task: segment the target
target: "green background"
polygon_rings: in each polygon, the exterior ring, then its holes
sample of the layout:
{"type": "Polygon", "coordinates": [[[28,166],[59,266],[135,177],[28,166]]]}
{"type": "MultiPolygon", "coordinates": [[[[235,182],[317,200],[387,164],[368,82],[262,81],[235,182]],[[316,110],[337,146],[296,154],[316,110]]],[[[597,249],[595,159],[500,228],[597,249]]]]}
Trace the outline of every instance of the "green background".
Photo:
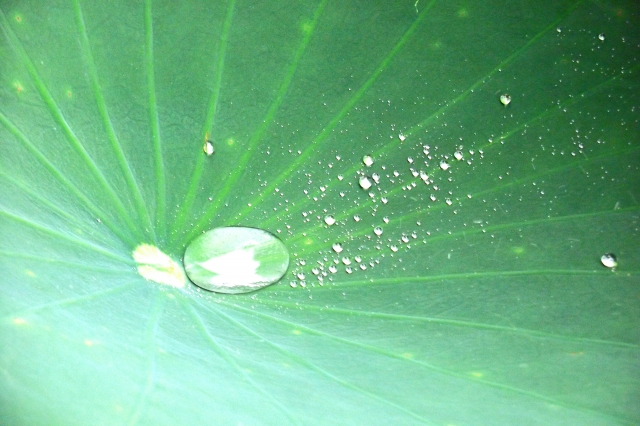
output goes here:
{"type": "Polygon", "coordinates": [[[0,425],[380,424],[473,425],[611,425],[640,423],[639,83],[640,9],[637,1],[335,1],[39,1],[2,1],[0,8],[0,425]],[[179,261],[188,242],[204,230],[223,225],[255,226],[277,234],[290,250],[292,264],[283,281],[250,295],[218,295],[188,285],[183,291],[146,281],[137,273],[131,254],[136,245],[150,242],[179,261]],[[367,192],[358,187],[359,173],[380,174],[380,182],[367,192]],[[601,254],[615,252],[620,266],[613,272],[600,265],[601,254]],[[211,158],[201,152],[207,131],[217,150],[211,158]],[[338,222],[329,228],[322,219],[332,213],[338,222]],[[361,163],[367,153],[376,161],[369,169],[361,163]],[[338,257],[330,247],[338,241],[345,249],[338,257]],[[512,102],[503,107],[498,96],[509,93],[512,102]],[[301,287],[297,274],[305,274],[306,287],[301,287]],[[350,275],[341,257],[352,261],[350,275]]]}

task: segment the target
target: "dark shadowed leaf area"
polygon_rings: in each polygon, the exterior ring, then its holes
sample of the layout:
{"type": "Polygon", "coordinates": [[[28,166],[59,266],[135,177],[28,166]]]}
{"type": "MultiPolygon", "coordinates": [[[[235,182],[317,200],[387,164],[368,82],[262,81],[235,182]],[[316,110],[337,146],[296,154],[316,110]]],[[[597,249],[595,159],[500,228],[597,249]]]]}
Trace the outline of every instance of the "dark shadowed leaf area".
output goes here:
{"type": "MultiPolygon", "coordinates": [[[[640,3],[633,0],[518,0],[379,0],[169,1],[7,0],[0,3],[0,425],[632,425],[640,423],[640,3]],[[207,230],[230,226],[261,229],[279,238],[291,259],[281,281],[247,294],[219,294],[202,289],[185,278],[182,261],[187,245],[207,230]]],[[[260,274],[261,263],[246,252],[223,264],[225,271],[260,274]]]]}

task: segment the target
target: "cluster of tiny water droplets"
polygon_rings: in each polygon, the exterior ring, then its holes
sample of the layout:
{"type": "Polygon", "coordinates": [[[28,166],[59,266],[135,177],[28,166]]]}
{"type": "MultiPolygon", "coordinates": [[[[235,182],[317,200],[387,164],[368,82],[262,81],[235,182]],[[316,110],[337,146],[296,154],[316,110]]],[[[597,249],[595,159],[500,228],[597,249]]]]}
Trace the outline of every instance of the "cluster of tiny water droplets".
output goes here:
{"type": "MultiPolygon", "coordinates": [[[[322,213],[312,209],[302,213],[303,222],[313,225],[313,218],[318,220],[316,228],[325,248],[304,256],[313,257],[309,264],[300,259],[293,269],[290,286],[307,289],[331,283],[338,274],[368,273],[382,262],[395,261],[400,262],[402,253],[426,242],[433,233],[421,224],[426,221],[429,209],[435,207],[449,210],[455,215],[465,199],[473,198],[471,194],[456,194],[457,188],[454,179],[458,169],[472,165],[475,160],[485,158],[482,149],[470,149],[459,143],[445,150],[439,147],[437,142],[425,143],[417,137],[411,144],[412,136],[409,132],[399,132],[392,126],[391,142],[407,153],[404,157],[383,148],[360,153],[355,163],[344,160],[341,155],[336,155],[327,172],[331,179],[320,187],[321,196],[314,196],[312,192],[305,190],[305,195],[315,202],[322,200],[331,203],[322,213]],[[406,213],[395,206],[406,206],[408,202],[412,209],[406,213]],[[405,213],[411,219],[404,219],[405,213]]],[[[502,95],[499,102],[505,107],[510,101],[509,95],[502,95]]],[[[484,226],[484,221],[480,220],[473,224],[484,226]]],[[[439,227],[432,231],[443,232],[439,227]]]]}

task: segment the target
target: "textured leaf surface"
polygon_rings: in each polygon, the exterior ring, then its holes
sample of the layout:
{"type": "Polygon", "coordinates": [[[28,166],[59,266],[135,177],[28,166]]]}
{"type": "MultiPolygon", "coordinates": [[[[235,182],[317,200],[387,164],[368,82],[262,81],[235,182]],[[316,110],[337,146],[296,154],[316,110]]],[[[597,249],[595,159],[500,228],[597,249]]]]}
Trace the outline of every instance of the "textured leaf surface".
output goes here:
{"type": "Polygon", "coordinates": [[[612,425],[640,423],[640,311],[638,58],[640,54],[640,11],[635,1],[318,1],[112,2],[7,0],[0,7],[0,419],[1,425],[242,424],[612,425]],[[290,251],[292,263],[282,282],[248,295],[218,295],[194,287],[173,288],[145,280],[138,272],[131,251],[148,243],[180,262],[187,244],[207,229],[233,225],[261,228],[279,236],[290,251]],[[614,272],[599,264],[603,253],[615,253],[620,264],[614,272]],[[216,148],[209,158],[202,149],[208,137],[216,148]],[[358,181],[365,175],[375,184],[364,191],[358,181]],[[327,226],[324,216],[332,214],[337,223],[327,226]],[[503,106],[500,96],[509,94],[512,102],[503,106]]]}

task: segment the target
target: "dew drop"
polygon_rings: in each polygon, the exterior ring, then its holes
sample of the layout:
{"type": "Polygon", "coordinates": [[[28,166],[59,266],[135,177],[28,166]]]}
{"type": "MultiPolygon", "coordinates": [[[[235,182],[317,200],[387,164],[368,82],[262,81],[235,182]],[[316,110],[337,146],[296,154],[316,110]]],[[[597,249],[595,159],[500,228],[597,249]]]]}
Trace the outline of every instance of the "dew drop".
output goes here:
{"type": "Polygon", "coordinates": [[[296,275],[298,279],[303,280],[305,279],[305,275],[304,272],[298,272],[296,275]]]}
{"type": "Polygon", "coordinates": [[[359,184],[362,189],[367,190],[373,185],[370,178],[366,176],[361,176],[359,179],[359,184]]]}
{"type": "Polygon", "coordinates": [[[353,216],[353,218],[355,222],[359,222],[361,219],[361,217],[360,216],[356,214],[356,215],[353,216]]]}
{"type": "Polygon", "coordinates": [[[212,142],[208,140],[206,140],[203,146],[203,150],[204,152],[207,156],[211,156],[215,151],[215,150],[214,146],[212,142]]]}
{"type": "Polygon", "coordinates": [[[373,158],[369,155],[365,155],[362,160],[363,164],[368,167],[370,167],[374,162],[373,158]]]}
{"type": "Polygon", "coordinates": [[[334,252],[339,253],[343,251],[343,248],[341,244],[339,243],[334,243],[332,247],[334,251],[334,252]]]}
{"type": "Polygon", "coordinates": [[[398,251],[398,247],[395,245],[391,245],[390,248],[393,252],[397,252],[398,251]]]}
{"type": "Polygon", "coordinates": [[[603,255],[602,256],[600,260],[601,262],[605,267],[613,269],[613,268],[617,267],[618,264],[616,256],[612,253],[607,253],[603,255]]]}
{"type": "Polygon", "coordinates": [[[245,293],[259,289],[279,281],[286,271],[289,265],[289,253],[282,241],[272,234],[260,229],[244,227],[222,227],[210,230],[198,236],[187,246],[184,257],[185,270],[189,278],[198,286],[207,290],[224,293],[245,293]]]}
{"type": "Polygon", "coordinates": [[[337,271],[337,267],[334,265],[329,266],[329,272],[334,273],[338,272],[337,271]]]}
{"type": "Polygon", "coordinates": [[[385,216],[384,218],[383,216],[383,221],[387,224],[388,224],[390,220],[389,217],[385,216]]]}
{"type": "Polygon", "coordinates": [[[376,226],[373,231],[376,236],[381,236],[383,232],[383,230],[380,226],[376,226]]]}
{"type": "Polygon", "coordinates": [[[446,161],[441,161],[440,166],[441,169],[446,171],[447,170],[451,167],[450,166],[446,161]]]}
{"type": "Polygon", "coordinates": [[[324,222],[328,225],[330,226],[335,224],[336,222],[336,221],[333,215],[326,215],[324,218],[324,222]]]}
{"type": "Polygon", "coordinates": [[[351,267],[347,267],[346,266],[345,271],[347,274],[351,274],[353,271],[351,267]]]}
{"type": "Polygon", "coordinates": [[[502,94],[500,97],[500,102],[505,106],[507,106],[511,101],[511,96],[507,94],[502,94]]]}
{"type": "Polygon", "coordinates": [[[401,238],[401,239],[404,243],[408,243],[409,241],[409,239],[407,235],[405,234],[403,234],[401,238]]]}
{"type": "Polygon", "coordinates": [[[350,258],[348,257],[344,257],[343,256],[342,261],[343,264],[348,266],[349,265],[352,263],[350,258]]]}
{"type": "Polygon", "coordinates": [[[463,153],[460,151],[456,151],[454,154],[454,158],[459,161],[463,159],[463,153]]]}
{"type": "Polygon", "coordinates": [[[602,41],[606,40],[605,39],[605,35],[606,34],[603,33],[599,34],[598,39],[602,41]]]}

